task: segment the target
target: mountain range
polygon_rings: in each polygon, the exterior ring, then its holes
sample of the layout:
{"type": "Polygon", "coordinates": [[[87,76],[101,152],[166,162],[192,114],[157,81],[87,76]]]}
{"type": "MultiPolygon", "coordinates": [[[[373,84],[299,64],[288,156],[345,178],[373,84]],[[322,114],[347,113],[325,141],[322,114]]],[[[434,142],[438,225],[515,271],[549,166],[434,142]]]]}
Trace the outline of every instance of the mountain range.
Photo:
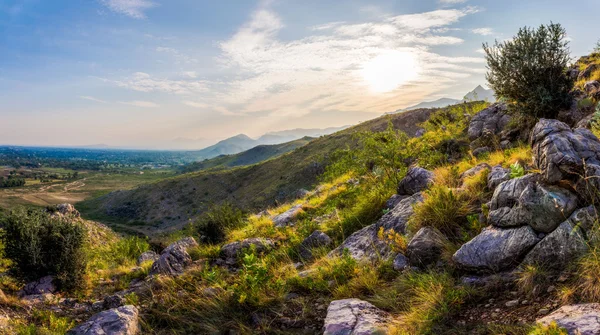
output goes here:
{"type": "Polygon", "coordinates": [[[424,102],[388,113],[386,114],[392,114],[412,110],[424,108],[440,108],[445,107],[466,101],[476,101],[483,100],[491,102],[496,102],[495,93],[492,89],[485,89],[479,84],[475,89],[469,92],[461,99],[445,98],[441,98],[437,100],[424,102]]]}

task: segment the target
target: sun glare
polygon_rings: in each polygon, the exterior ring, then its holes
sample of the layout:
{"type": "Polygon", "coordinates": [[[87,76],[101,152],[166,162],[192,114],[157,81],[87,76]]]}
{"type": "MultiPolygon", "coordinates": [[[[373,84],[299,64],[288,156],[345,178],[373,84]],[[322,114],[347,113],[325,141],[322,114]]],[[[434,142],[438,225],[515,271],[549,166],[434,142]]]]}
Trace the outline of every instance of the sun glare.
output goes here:
{"type": "Polygon", "coordinates": [[[383,93],[391,91],[417,78],[419,74],[419,65],[415,55],[413,53],[401,51],[388,51],[372,59],[364,64],[361,73],[362,77],[372,91],[376,93],[383,93]]]}

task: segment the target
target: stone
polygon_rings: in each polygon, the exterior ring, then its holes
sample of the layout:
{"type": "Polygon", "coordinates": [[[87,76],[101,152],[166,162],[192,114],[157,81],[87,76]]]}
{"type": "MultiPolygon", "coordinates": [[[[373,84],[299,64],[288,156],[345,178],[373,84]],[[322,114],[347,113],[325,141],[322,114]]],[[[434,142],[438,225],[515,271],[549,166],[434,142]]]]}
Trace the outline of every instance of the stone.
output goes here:
{"type": "Polygon", "coordinates": [[[313,258],[312,249],[316,248],[325,247],[331,245],[332,241],[330,237],[326,234],[318,230],[313,232],[313,233],[301,242],[299,249],[299,253],[302,258],[308,260],[313,258]]]}
{"type": "Polygon", "coordinates": [[[33,295],[37,295],[49,293],[51,294],[56,293],[57,289],[54,283],[54,276],[49,275],[41,278],[37,281],[28,283],[24,287],[19,293],[20,296],[33,295]]]}
{"type": "Polygon", "coordinates": [[[346,248],[351,257],[357,260],[361,260],[374,261],[380,258],[384,259],[388,259],[395,256],[395,253],[391,250],[386,242],[379,239],[378,232],[382,227],[385,233],[392,230],[397,233],[405,233],[407,223],[414,212],[413,205],[422,201],[421,193],[417,193],[400,201],[393,210],[387,213],[376,223],[363,228],[352,234],[340,245],[329,253],[329,257],[341,255],[346,248]]]}
{"type": "Polygon", "coordinates": [[[137,308],[131,305],[124,306],[104,311],[94,315],[90,319],[67,332],[68,335],[134,335],[139,333],[139,329],[138,312],[137,308]]]}
{"type": "Polygon", "coordinates": [[[115,295],[108,296],[104,298],[102,305],[103,309],[110,309],[117,308],[121,306],[125,305],[125,300],[122,296],[118,294],[113,294],[115,295]]]}
{"type": "Polygon", "coordinates": [[[229,261],[229,264],[236,264],[239,256],[242,256],[242,252],[254,248],[255,252],[261,253],[265,252],[269,250],[274,247],[274,243],[271,239],[261,238],[250,238],[240,241],[232,242],[221,247],[221,254],[225,259],[229,261]]]}
{"type": "Polygon", "coordinates": [[[302,212],[302,204],[297,204],[299,205],[295,205],[286,211],[280,214],[273,217],[272,220],[275,226],[279,228],[285,227],[291,224],[292,222],[298,214],[302,212]]]}
{"type": "Polygon", "coordinates": [[[63,203],[65,204],[60,204],[56,206],[58,213],[62,214],[64,216],[69,216],[73,217],[78,218],[80,217],[80,213],[77,211],[73,205],[68,203],[63,203]]]}
{"type": "Polygon", "coordinates": [[[519,305],[519,300],[510,300],[512,301],[507,301],[505,304],[505,306],[511,308],[509,307],[514,307],[518,305],[519,305]]]}
{"type": "Polygon", "coordinates": [[[588,250],[587,242],[581,228],[572,225],[570,221],[565,221],[558,226],[558,228],[541,240],[528,254],[524,259],[523,264],[530,265],[539,265],[548,269],[561,270],[565,268],[571,263],[588,250]]]}
{"type": "Polygon", "coordinates": [[[510,115],[507,112],[507,108],[506,104],[500,103],[496,103],[486,108],[474,115],[469,124],[468,132],[469,140],[473,141],[479,139],[487,133],[497,135],[507,126],[511,119],[510,115]]]}
{"type": "Polygon", "coordinates": [[[403,199],[407,197],[396,194],[394,194],[386,201],[385,205],[385,209],[391,210],[392,209],[403,199]]]}
{"type": "Polygon", "coordinates": [[[580,72],[578,76],[578,80],[587,80],[591,78],[592,74],[596,71],[600,69],[600,65],[596,64],[597,63],[593,63],[589,65],[584,69],[584,70],[580,72]]]}
{"type": "Polygon", "coordinates": [[[589,231],[598,220],[598,214],[594,206],[590,204],[590,206],[583,208],[579,209],[572,213],[568,220],[573,227],[577,227],[581,228],[585,232],[589,231]]]}
{"type": "Polygon", "coordinates": [[[537,235],[530,226],[521,226],[523,227],[505,229],[493,227],[487,227],[478,235],[470,241],[464,244],[453,256],[453,260],[459,267],[469,271],[498,272],[512,268],[520,263],[523,258],[539,241],[537,235]]]}
{"type": "Polygon", "coordinates": [[[192,264],[191,256],[188,254],[187,250],[192,247],[198,246],[198,244],[193,237],[187,237],[172,244],[165,248],[158,259],[153,264],[150,271],[150,275],[161,274],[176,276],[182,274],[185,268],[192,264]]]}
{"type": "Polygon", "coordinates": [[[489,164],[485,163],[480,163],[474,167],[462,173],[460,176],[461,179],[469,178],[477,175],[481,173],[482,171],[487,170],[491,170],[491,168],[489,164]]]}
{"type": "Polygon", "coordinates": [[[495,165],[497,166],[492,167],[490,172],[488,176],[488,188],[491,190],[495,190],[497,186],[504,182],[509,180],[510,178],[510,169],[506,168],[504,168],[500,165],[495,165]]]}
{"type": "Polygon", "coordinates": [[[425,267],[436,263],[440,259],[444,246],[446,242],[446,238],[436,229],[429,227],[423,227],[417,232],[408,244],[406,254],[412,266],[425,267]]]}
{"type": "Polygon", "coordinates": [[[146,251],[139,256],[137,260],[137,265],[140,265],[146,262],[151,261],[155,261],[159,259],[160,255],[153,251],[146,251]]]}
{"type": "Polygon", "coordinates": [[[386,312],[380,310],[368,302],[357,299],[346,299],[340,300],[332,301],[327,309],[327,315],[324,324],[323,331],[323,335],[366,335],[383,334],[386,324],[390,322],[391,318],[386,312]]]}
{"type": "Polygon", "coordinates": [[[600,334],[600,304],[596,303],[589,303],[587,304],[567,305],[562,307],[548,315],[542,318],[537,320],[537,322],[543,325],[548,325],[555,321],[559,327],[566,329],[569,335],[596,335],[600,334]]]}
{"type": "Polygon", "coordinates": [[[400,195],[413,195],[422,191],[428,188],[433,183],[434,179],[434,175],[431,171],[424,169],[420,167],[410,167],[407,172],[406,176],[399,182],[397,189],[397,193],[400,195]]]}
{"type": "Polygon", "coordinates": [[[476,157],[479,157],[486,154],[491,152],[491,148],[487,146],[483,146],[472,150],[472,155],[476,157]]]}
{"type": "Polygon", "coordinates": [[[418,129],[415,133],[415,137],[417,137],[418,138],[423,136],[426,132],[426,130],[422,128],[418,129]]]}
{"type": "Polygon", "coordinates": [[[402,271],[408,269],[410,266],[408,258],[402,254],[398,253],[400,254],[397,254],[393,261],[392,265],[394,270],[397,271],[402,271]]]}
{"type": "Polygon", "coordinates": [[[518,278],[514,271],[510,272],[503,272],[491,274],[492,275],[476,276],[470,275],[461,277],[461,283],[465,285],[471,286],[484,287],[482,286],[498,287],[499,284],[512,284],[518,278]]]}

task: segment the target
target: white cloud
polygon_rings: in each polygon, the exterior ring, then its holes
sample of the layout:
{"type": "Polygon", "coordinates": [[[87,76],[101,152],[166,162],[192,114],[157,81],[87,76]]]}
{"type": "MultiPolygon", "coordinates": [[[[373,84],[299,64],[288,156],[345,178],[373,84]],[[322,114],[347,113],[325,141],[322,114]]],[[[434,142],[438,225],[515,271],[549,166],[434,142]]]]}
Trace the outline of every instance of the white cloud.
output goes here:
{"type": "Polygon", "coordinates": [[[480,28],[472,29],[472,32],[479,35],[488,36],[493,34],[493,32],[492,28],[486,27],[482,27],[484,28],[480,28]]]}
{"type": "Polygon", "coordinates": [[[184,71],[180,74],[182,74],[182,76],[194,79],[198,77],[197,72],[195,71],[184,71]]]}
{"type": "Polygon", "coordinates": [[[92,101],[100,103],[106,103],[108,102],[100,99],[98,99],[97,98],[90,96],[80,96],[81,99],[92,101]]]}
{"type": "Polygon", "coordinates": [[[138,107],[147,108],[155,108],[160,107],[159,105],[153,102],[134,100],[136,101],[120,102],[122,104],[138,107]]]}
{"type": "Polygon", "coordinates": [[[157,47],[156,50],[158,52],[167,53],[172,55],[177,61],[177,63],[196,63],[197,61],[198,60],[185,54],[176,49],[168,47],[157,47]]]}
{"type": "Polygon", "coordinates": [[[475,52],[482,54],[485,54],[485,52],[483,48],[478,48],[480,49],[476,49],[475,52]]]}
{"type": "Polygon", "coordinates": [[[100,0],[101,3],[113,12],[125,15],[133,18],[140,19],[146,18],[144,11],[148,9],[152,8],[156,6],[156,4],[150,1],[146,0],[100,0]]]}
{"type": "Polygon", "coordinates": [[[118,86],[142,92],[162,92],[178,94],[189,94],[207,91],[207,83],[202,81],[184,80],[173,80],[162,78],[155,78],[148,74],[143,72],[138,72],[125,79],[116,81],[112,81],[118,86]]]}
{"type": "Polygon", "coordinates": [[[210,107],[208,104],[199,102],[189,101],[182,101],[182,104],[186,105],[190,107],[206,109],[210,107]]]}
{"type": "Polygon", "coordinates": [[[442,4],[451,5],[456,4],[460,4],[465,3],[469,0],[439,0],[438,2],[442,4]]]}

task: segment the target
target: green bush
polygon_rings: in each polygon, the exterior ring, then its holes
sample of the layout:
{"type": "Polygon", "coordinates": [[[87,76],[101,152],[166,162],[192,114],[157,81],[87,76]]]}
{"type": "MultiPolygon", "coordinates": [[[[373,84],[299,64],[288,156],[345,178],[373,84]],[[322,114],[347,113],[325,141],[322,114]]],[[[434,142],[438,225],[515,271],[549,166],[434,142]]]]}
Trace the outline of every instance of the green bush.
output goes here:
{"type": "Polygon", "coordinates": [[[58,280],[59,287],[63,289],[71,289],[81,286],[86,268],[85,245],[87,234],[85,227],[79,223],[59,217],[52,217],[44,210],[27,210],[20,208],[11,212],[2,222],[5,233],[2,237],[5,247],[5,256],[13,261],[19,274],[26,280],[36,280],[47,275],[55,275],[58,280]]]}
{"type": "Polygon", "coordinates": [[[229,203],[218,206],[214,205],[210,207],[208,211],[196,222],[195,226],[198,233],[202,236],[202,240],[209,243],[217,243],[221,242],[225,239],[227,231],[243,226],[245,222],[245,217],[242,211],[229,203]]]}
{"type": "Polygon", "coordinates": [[[520,29],[516,36],[511,40],[500,42],[496,41],[493,47],[486,43],[483,45],[489,70],[486,76],[491,88],[495,90],[497,95],[514,104],[518,111],[532,116],[554,118],[559,110],[569,106],[571,100],[569,93],[574,84],[565,71],[570,60],[566,30],[559,24],[552,23],[548,25],[542,25],[536,29],[526,27],[520,29]]]}

